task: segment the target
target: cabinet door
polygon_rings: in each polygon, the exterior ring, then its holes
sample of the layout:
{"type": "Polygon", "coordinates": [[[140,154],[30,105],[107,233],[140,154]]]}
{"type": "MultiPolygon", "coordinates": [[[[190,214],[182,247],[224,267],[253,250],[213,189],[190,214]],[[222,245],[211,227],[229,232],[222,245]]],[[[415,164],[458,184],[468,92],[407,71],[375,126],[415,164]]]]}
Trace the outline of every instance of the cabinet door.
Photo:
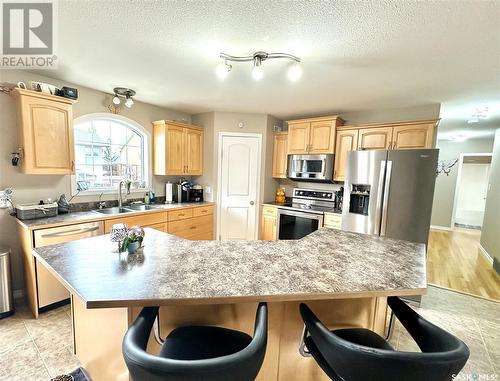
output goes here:
{"type": "Polygon", "coordinates": [[[272,176],[275,178],[286,178],[287,164],[287,160],[288,138],[287,133],[277,133],[274,135],[273,154],[273,172],[272,176]]]}
{"type": "Polygon", "coordinates": [[[276,217],[264,214],[262,218],[263,218],[262,223],[261,240],[276,240],[277,219],[276,217]]]}
{"type": "Polygon", "coordinates": [[[365,150],[380,150],[389,149],[391,145],[392,139],[392,127],[380,127],[376,128],[365,128],[359,129],[358,149],[365,150]]]}
{"type": "Polygon", "coordinates": [[[184,151],[185,141],[184,128],[182,127],[169,125],[167,128],[166,137],[166,175],[181,175],[185,174],[184,151]]]}
{"type": "Polygon", "coordinates": [[[288,154],[307,154],[309,146],[310,125],[312,123],[306,122],[304,123],[298,123],[289,125],[288,132],[288,154]]]}
{"type": "Polygon", "coordinates": [[[72,105],[56,101],[23,95],[20,95],[20,145],[23,149],[22,172],[29,174],[74,174],[74,147],[72,105]]]}
{"type": "Polygon", "coordinates": [[[333,121],[325,121],[311,122],[310,127],[309,150],[308,148],[309,153],[314,154],[323,154],[334,153],[335,143],[335,126],[333,121]]]}
{"type": "Polygon", "coordinates": [[[434,126],[433,124],[423,124],[425,125],[402,126],[393,128],[393,149],[413,149],[432,148],[433,144],[434,126]]]}
{"type": "Polygon", "coordinates": [[[343,131],[338,131],[336,135],[335,161],[334,168],[334,181],[345,181],[345,168],[347,160],[347,152],[357,149],[358,139],[358,130],[347,130],[343,131]]]}
{"type": "Polygon", "coordinates": [[[203,131],[195,129],[186,128],[185,131],[185,173],[189,175],[203,175],[203,131]]]}

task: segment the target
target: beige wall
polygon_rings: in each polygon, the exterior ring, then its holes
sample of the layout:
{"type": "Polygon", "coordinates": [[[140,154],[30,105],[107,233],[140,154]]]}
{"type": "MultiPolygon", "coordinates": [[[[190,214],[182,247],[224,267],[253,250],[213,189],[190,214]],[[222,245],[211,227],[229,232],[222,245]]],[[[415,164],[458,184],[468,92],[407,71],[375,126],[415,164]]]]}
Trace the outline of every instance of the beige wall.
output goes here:
{"type": "Polygon", "coordinates": [[[218,194],[218,160],[217,156],[218,150],[219,132],[257,133],[262,135],[262,148],[261,157],[262,161],[261,174],[260,199],[259,204],[273,198],[277,183],[272,177],[272,163],[273,141],[272,129],[274,125],[282,126],[282,121],[266,114],[233,113],[225,112],[211,112],[193,115],[192,120],[193,123],[204,127],[205,133],[204,175],[198,178],[198,182],[204,186],[210,186],[212,190],[211,200],[216,201],[218,194]],[[244,124],[243,128],[237,127],[240,122],[244,124]]]}
{"type": "MultiPolygon", "coordinates": [[[[448,176],[443,173],[437,176],[434,197],[431,221],[431,225],[439,227],[450,228],[452,221],[453,206],[454,202],[458,170],[458,162],[452,169],[448,176]]],[[[493,137],[486,139],[470,139],[464,142],[459,142],[439,140],[437,144],[440,150],[439,155],[439,161],[444,160],[448,161],[460,157],[460,153],[488,153],[492,152],[493,144],[493,137]]]]}
{"type": "Polygon", "coordinates": [[[489,190],[487,194],[483,224],[481,236],[481,244],[486,251],[494,258],[494,267],[500,275],[500,128],[496,130],[494,144],[490,173],[489,186],[489,190]]]}
{"type": "MultiPolygon", "coordinates": [[[[48,198],[57,199],[61,193],[70,194],[70,176],[23,175],[15,168],[10,165],[10,153],[16,149],[17,145],[16,110],[14,98],[0,93],[0,187],[14,187],[14,203],[35,202],[39,200],[48,198]]],[[[90,113],[107,112],[106,105],[110,103],[111,97],[104,93],[84,87],[73,85],[31,73],[14,70],[0,70],[0,83],[11,83],[15,84],[19,81],[28,81],[32,80],[45,82],[60,86],[64,85],[77,87],[79,91],[79,100],[73,108],[75,118],[90,113]]],[[[184,113],[173,111],[135,101],[133,108],[124,110],[122,115],[135,121],[152,134],[151,122],[160,119],[170,119],[190,121],[190,116],[184,113]]],[[[13,252],[12,260],[13,264],[13,286],[15,290],[23,288],[21,262],[14,218],[10,217],[7,210],[0,210],[0,242],[11,247],[13,252]]],[[[153,187],[158,195],[164,195],[164,177],[153,177],[153,187]]],[[[96,198],[84,197],[77,197],[75,201],[87,201],[96,198]]],[[[104,199],[117,199],[116,195],[109,195],[104,199]]]]}

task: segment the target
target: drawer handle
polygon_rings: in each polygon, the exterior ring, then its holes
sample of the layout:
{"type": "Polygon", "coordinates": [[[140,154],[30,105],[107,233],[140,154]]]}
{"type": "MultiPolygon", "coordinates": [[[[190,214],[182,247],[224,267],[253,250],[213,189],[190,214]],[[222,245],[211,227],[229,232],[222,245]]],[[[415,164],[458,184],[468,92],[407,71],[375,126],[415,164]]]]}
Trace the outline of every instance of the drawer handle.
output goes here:
{"type": "Polygon", "coordinates": [[[186,215],[183,213],[178,215],[180,217],[182,217],[186,215]]]}
{"type": "Polygon", "coordinates": [[[196,229],[196,226],[191,226],[190,229],[192,230],[196,229]]]}
{"type": "Polygon", "coordinates": [[[79,234],[95,231],[99,229],[99,226],[95,226],[93,227],[82,229],[76,229],[63,232],[51,233],[42,235],[41,237],[44,238],[48,238],[61,237],[79,234]]]}
{"type": "Polygon", "coordinates": [[[205,210],[202,210],[201,213],[206,213],[209,211],[205,210]]]}

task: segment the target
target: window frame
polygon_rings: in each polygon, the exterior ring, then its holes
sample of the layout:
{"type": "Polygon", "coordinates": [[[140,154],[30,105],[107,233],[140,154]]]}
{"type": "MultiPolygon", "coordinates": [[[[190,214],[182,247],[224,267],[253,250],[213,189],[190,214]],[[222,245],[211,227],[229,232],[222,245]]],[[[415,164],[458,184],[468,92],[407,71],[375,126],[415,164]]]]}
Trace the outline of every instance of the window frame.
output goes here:
{"type": "MultiPolygon", "coordinates": [[[[96,119],[103,120],[107,120],[123,124],[135,130],[143,136],[144,145],[143,149],[144,165],[144,179],[147,183],[145,188],[137,189],[131,189],[131,194],[144,193],[152,190],[152,158],[150,152],[152,152],[152,133],[135,121],[122,115],[105,113],[93,113],[78,117],[73,120],[73,134],[77,124],[88,122],[96,119]]],[[[105,194],[117,194],[119,189],[91,189],[78,193],[76,179],[76,168],[75,173],[71,175],[71,196],[78,197],[105,194]]],[[[74,139],[74,149],[76,146],[76,139],[74,139]]]]}

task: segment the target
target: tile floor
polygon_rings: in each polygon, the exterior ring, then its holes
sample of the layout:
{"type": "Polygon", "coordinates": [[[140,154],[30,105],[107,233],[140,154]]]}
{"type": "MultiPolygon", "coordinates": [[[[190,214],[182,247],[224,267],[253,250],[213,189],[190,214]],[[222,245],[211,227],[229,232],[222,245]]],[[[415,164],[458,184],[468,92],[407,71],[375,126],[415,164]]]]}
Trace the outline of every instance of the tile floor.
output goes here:
{"type": "MultiPolygon", "coordinates": [[[[0,320],[0,381],[24,380],[37,381],[46,381],[57,375],[69,372],[80,366],[78,360],[72,353],[71,323],[69,305],[44,313],[38,320],[34,320],[25,306],[19,306],[14,316],[0,320]]],[[[430,286],[428,293],[423,299],[421,306],[418,310],[424,317],[459,337],[468,345],[471,351],[471,356],[461,375],[471,377],[462,379],[478,379],[500,380],[500,303],[474,297],[430,286]]],[[[404,351],[418,351],[417,346],[409,335],[397,322],[391,342],[396,349],[404,351]]]]}

